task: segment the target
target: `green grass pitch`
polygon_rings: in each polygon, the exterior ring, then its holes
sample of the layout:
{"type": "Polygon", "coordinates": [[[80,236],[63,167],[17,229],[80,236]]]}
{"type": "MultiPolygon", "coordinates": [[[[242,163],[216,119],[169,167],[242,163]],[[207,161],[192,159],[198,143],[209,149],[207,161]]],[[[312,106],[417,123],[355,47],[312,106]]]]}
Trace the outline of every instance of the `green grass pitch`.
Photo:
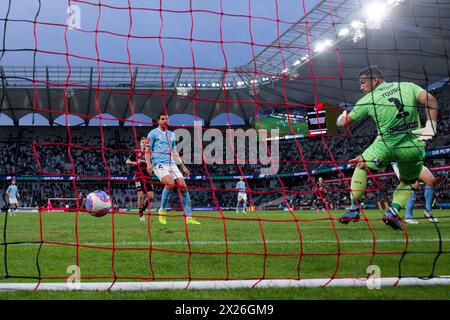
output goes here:
{"type": "MultiPolygon", "coordinates": [[[[0,256],[0,283],[23,282],[36,282],[40,272],[43,282],[64,282],[71,274],[67,268],[78,263],[83,282],[110,282],[115,275],[118,281],[150,281],[228,279],[295,279],[341,277],[366,277],[368,264],[379,266],[382,277],[398,276],[409,277],[450,276],[450,211],[434,210],[440,221],[436,226],[421,218],[419,225],[406,225],[408,242],[404,232],[393,230],[381,222],[382,211],[366,210],[365,215],[370,220],[342,225],[329,217],[338,218],[345,211],[336,211],[316,213],[312,211],[295,211],[295,216],[286,211],[271,211],[249,212],[245,215],[232,212],[207,212],[195,213],[202,225],[186,225],[180,212],[168,212],[167,225],[160,225],[157,216],[152,216],[149,222],[141,222],[136,214],[115,214],[97,218],[85,213],[20,213],[6,218],[4,212],[0,216],[0,230],[7,230],[1,237],[0,256]],[[41,231],[44,244],[40,245],[41,231]]],[[[437,299],[449,299],[449,286],[427,287],[384,287],[379,290],[370,290],[366,287],[354,288],[286,288],[215,290],[187,290],[182,293],[185,299],[283,299],[402,298],[411,299],[429,297],[437,299]]],[[[181,294],[171,290],[148,292],[0,292],[0,298],[54,299],[177,299],[181,294]]],[[[416,210],[416,215],[421,217],[421,211],[416,210]]]]}

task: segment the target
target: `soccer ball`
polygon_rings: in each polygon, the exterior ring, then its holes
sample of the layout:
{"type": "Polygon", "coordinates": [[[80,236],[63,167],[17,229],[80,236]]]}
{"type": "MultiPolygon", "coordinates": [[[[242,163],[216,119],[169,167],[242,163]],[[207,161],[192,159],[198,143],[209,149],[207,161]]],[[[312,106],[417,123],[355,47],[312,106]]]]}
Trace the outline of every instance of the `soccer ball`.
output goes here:
{"type": "Polygon", "coordinates": [[[111,200],[108,194],[103,191],[98,190],[89,194],[86,198],[85,205],[88,212],[92,215],[96,217],[101,217],[105,215],[110,212],[112,207],[111,200]]]}

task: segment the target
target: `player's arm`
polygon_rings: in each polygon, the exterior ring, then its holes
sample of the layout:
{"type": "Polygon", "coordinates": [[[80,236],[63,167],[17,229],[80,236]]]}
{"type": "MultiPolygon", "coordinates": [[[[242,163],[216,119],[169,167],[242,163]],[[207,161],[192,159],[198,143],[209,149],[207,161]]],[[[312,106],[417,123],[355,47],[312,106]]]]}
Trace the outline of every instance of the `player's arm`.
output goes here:
{"type": "Polygon", "coordinates": [[[135,154],[131,154],[127,160],[126,159],[126,164],[129,165],[137,165],[137,162],[132,160],[135,159],[135,154]]]}
{"type": "Polygon", "coordinates": [[[146,166],[148,174],[152,175],[153,173],[153,168],[151,158],[151,151],[152,153],[151,146],[153,145],[154,141],[154,137],[151,132],[147,138],[145,150],[145,154],[144,154],[146,162],[146,166]]]}
{"type": "Polygon", "coordinates": [[[344,127],[349,126],[353,123],[356,122],[349,114],[347,110],[344,110],[342,114],[338,117],[336,123],[338,127],[344,127]]]}
{"type": "Polygon", "coordinates": [[[439,105],[436,98],[432,95],[426,91],[422,91],[419,95],[418,99],[420,104],[424,106],[425,106],[426,110],[427,120],[432,121],[437,121],[439,105]]]}
{"type": "Polygon", "coordinates": [[[423,90],[418,96],[418,102],[425,107],[425,111],[426,113],[427,119],[425,127],[412,132],[421,136],[417,139],[423,141],[428,140],[433,138],[437,131],[437,121],[439,105],[435,97],[428,93],[427,91],[423,90]]]}
{"type": "Polygon", "coordinates": [[[369,115],[370,111],[373,107],[373,103],[367,101],[366,97],[361,98],[354,106],[350,113],[345,109],[342,114],[337,119],[336,123],[338,127],[344,127],[348,126],[365,118],[369,115]]]}
{"type": "Polygon", "coordinates": [[[172,155],[174,159],[176,164],[180,166],[182,170],[185,175],[185,176],[189,176],[190,174],[189,170],[187,168],[183,162],[176,148],[173,148],[172,151],[172,155]]]}
{"type": "Polygon", "coordinates": [[[147,145],[145,149],[145,156],[147,172],[151,175],[153,171],[153,169],[151,159],[151,149],[149,145],[147,145]]]}
{"type": "Polygon", "coordinates": [[[9,198],[9,193],[10,187],[8,187],[5,193],[7,197],[8,196],[9,198]]]}

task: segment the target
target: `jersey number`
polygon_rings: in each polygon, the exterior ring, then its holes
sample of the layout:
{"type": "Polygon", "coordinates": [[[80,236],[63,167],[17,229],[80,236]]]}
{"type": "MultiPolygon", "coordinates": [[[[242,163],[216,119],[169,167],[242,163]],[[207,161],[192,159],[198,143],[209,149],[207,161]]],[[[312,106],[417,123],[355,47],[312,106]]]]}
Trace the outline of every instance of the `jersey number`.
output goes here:
{"type": "Polygon", "coordinates": [[[397,119],[401,119],[406,117],[409,116],[409,112],[405,111],[404,110],[404,105],[401,101],[396,98],[389,98],[388,101],[394,104],[396,107],[398,111],[398,113],[396,116],[397,119]]]}

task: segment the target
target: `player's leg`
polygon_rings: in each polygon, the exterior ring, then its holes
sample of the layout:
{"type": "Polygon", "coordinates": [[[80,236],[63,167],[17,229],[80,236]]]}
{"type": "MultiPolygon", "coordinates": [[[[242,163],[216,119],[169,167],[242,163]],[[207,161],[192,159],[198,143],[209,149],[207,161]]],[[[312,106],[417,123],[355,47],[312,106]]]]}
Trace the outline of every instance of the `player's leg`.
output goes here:
{"type": "Polygon", "coordinates": [[[414,224],[418,224],[418,222],[413,216],[413,211],[416,200],[416,193],[417,192],[413,191],[410,196],[406,205],[405,218],[405,223],[414,224]]]}
{"type": "Polygon", "coordinates": [[[144,198],[143,187],[141,179],[135,176],[134,178],[135,180],[135,187],[137,194],[137,202],[140,219],[141,218],[143,217],[143,208],[144,198]]]}
{"type": "Polygon", "coordinates": [[[155,166],[153,171],[160,181],[164,186],[161,196],[161,203],[159,211],[158,209],[159,219],[160,224],[166,224],[166,210],[167,204],[170,198],[174,185],[174,180],[171,175],[167,169],[164,165],[159,164],[155,166]]]}
{"type": "Polygon", "coordinates": [[[152,190],[153,191],[148,191],[147,193],[147,197],[144,202],[144,208],[143,206],[144,212],[150,207],[150,205],[154,198],[154,191],[152,190]]]}
{"type": "Polygon", "coordinates": [[[246,213],[247,205],[247,197],[245,194],[243,197],[243,211],[244,215],[246,213]]]}
{"type": "Polygon", "coordinates": [[[434,223],[438,223],[439,222],[438,218],[434,217],[432,214],[432,208],[434,192],[434,188],[436,184],[436,179],[432,173],[427,167],[423,167],[423,169],[419,178],[419,180],[424,182],[425,184],[425,190],[424,194],[425,198],[425,205],[424,216],[428,218],[430,222],[434,223]]]}
{"type": "Polygon", "coordinates": [[[413,189],[412,185],[418,180],[423,168],[424,149],[415,147],[405,147],[403,148],[398,148],[392,152],[394,159],[397,162],[400,179],[400,183],[394,192],[391,206],[387,211],[382,220],[386,224],[391,226],[394,230],[403,229],[399,220],[399,213],[401,209],[405,207],[413,189]]]}
{"type": "Polygon", "coordinates": [[[314,204],[315,208],[316,213],[320,213],[320,200],[317,196],[316,198],[315,205],[314,204]]]}
{"type": "Polygon", "coordinates": [[[339,222],[343,224],[347,224],[351,221],[355,222],[359,221],[360,217],[359,210],[360,204],[363,200],[367,187],[367,178],[369,169],[375,171],[379,170],[378,159],[382,158],[377,156],[376,148],[373,143],[362,155],[356,158],[357,162],[351,181],[350,191],[350,195],[351,203],[349,211],[339,218],[339,222]]]}
{"type": "Polygon", "coordinates": [[[144,194],[142,190],[138,190],[140,191],[137,191],[138,198],[137,202],[138,204],[139,216],[141,217],[143,216],[143,212],[144,194]]]}
{"type": "Polygon", "coordinates": [[[195,220],[192,216],[192,206],[189,192],[184,178],[178,167],[175,165],[170,165],[168,168],[172,178],[173,178],[177,185],[181,197],[182,203],[186,218],[188,224],[202,224],[195,220]]]}
{"type": "Polygon", "coordinates": [[[143,183],[143,190],[146,194],[146,198],[144,201],[142,211],[142,215],[140,219],[140,220],[145,222],[146,221],[144,213],[150,205],[150,204],[154,197],[154,193],[153,184],[151,184],[151,177],[145,177],[143,183]]]}
{"type": "Polygon", "coordinates": [[[164,188],[161,195],[161,203],[159,211],[158,209],[159,217],[159,222],[162,224],[166,224],[166,216],[165,218],[167,204],[170,198],[171,194],[173,190],[174,182],[174,181],[169,174],[168,176],[164,176],[160,181],[164,184],[164,188]]]}
{"type": "Polygon", "coordinates": [[[190,224],[202,224],[193,218],[192,217],[192,206],[189,192],[187,186],[183,177],[179,175],[175,172],[173,173],[177,176],[176,183],[179,189],[183,206],[187,219],[187,223],[190,224]]]}
{"type": "Polygon", "coordinates": [[[10,198],[10,215],[15,215],[17,210],[18,206],[17,198],[10,198]]]}
{"type": "Polygon", "coordinates": [[[239,194],[238,194],[236,206],[236,214],[240,213],[239,212],[239,205],[241,201],[241,198],[239,194]]]}

